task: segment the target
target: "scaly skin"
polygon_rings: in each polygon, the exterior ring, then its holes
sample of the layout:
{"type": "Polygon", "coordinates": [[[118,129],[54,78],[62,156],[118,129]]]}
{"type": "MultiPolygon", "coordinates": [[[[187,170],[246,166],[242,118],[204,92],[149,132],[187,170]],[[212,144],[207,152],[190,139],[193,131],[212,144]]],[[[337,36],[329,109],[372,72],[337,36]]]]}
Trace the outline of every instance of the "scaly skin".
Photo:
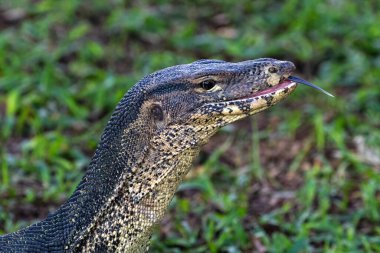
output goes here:
{"type": "Polygon", "coordinates": [[[266,58],[256,60],[233,63],[216,60],[203,60],[188,64],[175,66],[161,70],[145,77],[127,92],[116,108],[104,131],[97,149],[85,175],[76,190],[66,203],[44,220],[14,233],[0,237],[0,252],[147,252],[153,227],[160,222],[178,186],[188,171],[201,146],[220,128],[230,123],[268,108],[289,95],[295,89],[296,84],[286,79],[295,68],[293,63],[266,58]]]}

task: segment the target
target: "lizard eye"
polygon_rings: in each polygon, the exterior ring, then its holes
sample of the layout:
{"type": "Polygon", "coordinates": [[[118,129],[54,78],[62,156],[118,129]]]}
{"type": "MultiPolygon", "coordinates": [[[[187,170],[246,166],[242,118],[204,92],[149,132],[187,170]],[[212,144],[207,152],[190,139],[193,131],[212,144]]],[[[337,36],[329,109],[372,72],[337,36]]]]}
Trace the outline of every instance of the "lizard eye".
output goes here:
{"type": "Polygon", "coordinates": [[[216,85],[216,81],[215,81],[211,79],[210,80],[206,80],[200,83],[201,88],[205,89],[206,90],[211,90],[216,85]]]}
{"type": "Polygon", "coordinates": [[[268,71],[271,73],[277,73],[278,71],[279,70],[275,67],[272,67],[268,68],[268,71]]]}

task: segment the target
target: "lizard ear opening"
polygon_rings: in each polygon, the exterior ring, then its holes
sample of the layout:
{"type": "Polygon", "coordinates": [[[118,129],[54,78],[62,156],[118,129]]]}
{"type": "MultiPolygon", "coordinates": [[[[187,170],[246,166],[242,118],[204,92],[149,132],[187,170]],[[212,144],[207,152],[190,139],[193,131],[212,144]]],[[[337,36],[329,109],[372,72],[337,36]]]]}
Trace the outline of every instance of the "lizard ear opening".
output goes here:
{"type": "Polygon", "coordinates": [[[160,122],[164,120],[164,114],[162,109],[160,105],[155,104],[151,109],[151,113],[153,118],[155,121],[159,121],[160,122]]]}

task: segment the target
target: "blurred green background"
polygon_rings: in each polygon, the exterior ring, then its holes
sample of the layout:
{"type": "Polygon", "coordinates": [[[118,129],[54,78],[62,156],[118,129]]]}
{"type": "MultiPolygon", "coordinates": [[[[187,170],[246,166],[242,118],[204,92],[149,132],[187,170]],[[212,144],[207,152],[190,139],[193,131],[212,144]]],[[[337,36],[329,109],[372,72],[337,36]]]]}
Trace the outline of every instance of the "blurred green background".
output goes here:
{"type": "Polygon", "coordinates": [[[133,84],[147,74],[165,67],[189,62],[202,58],[214,58],[232,61],[269,57],[293,61],[298,68],[296,74],[334,93],[336,98],[332,99],[303,85],[284,102],[258,115],[224,128],[203,149],[196,165],[172,201],[168,214],[153,236],[152,252],[380,252],[380,1],[274,1],[231,0],[219,1],[176,1],[64,0],[0,0],[0,233],[11,232],[43,218],[65,201],[80,180],[95,149],[103,128],[118,101],[133,84]]]}

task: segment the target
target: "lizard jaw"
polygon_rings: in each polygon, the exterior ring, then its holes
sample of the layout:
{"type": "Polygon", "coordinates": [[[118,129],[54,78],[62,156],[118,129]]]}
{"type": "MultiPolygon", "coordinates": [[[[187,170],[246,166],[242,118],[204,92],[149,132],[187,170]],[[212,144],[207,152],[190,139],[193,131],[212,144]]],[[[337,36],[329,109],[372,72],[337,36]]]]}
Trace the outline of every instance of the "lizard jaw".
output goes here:
{"type": "Polygon", "coordinates": [[[211,116],[221,117],[221,120],[216,122],[217,127],[221,127],[245,117],[251,115],[255,114],[272,106],[284,99],[294,91],[297,86],[297,83],[286,79],[277,85],[249,96],[243,97],[233,100],[223,101],[205,104],[199,108],[197,112],[193,114],[191,118],[194,122],[203,121],[208,121],[211,116]]]}
{"type": "Polygon", "coordinates": [[[286,79],[278,84],[267,89],[248,96],[233,100],[222,102],[216,103],[220,106],[224,106],[224,108],[221,112],[221,114],[226,116],[233,115],[253,115],[274,105],[278,102],[284,99],[296,89],[298,83],[286,79]]]}

